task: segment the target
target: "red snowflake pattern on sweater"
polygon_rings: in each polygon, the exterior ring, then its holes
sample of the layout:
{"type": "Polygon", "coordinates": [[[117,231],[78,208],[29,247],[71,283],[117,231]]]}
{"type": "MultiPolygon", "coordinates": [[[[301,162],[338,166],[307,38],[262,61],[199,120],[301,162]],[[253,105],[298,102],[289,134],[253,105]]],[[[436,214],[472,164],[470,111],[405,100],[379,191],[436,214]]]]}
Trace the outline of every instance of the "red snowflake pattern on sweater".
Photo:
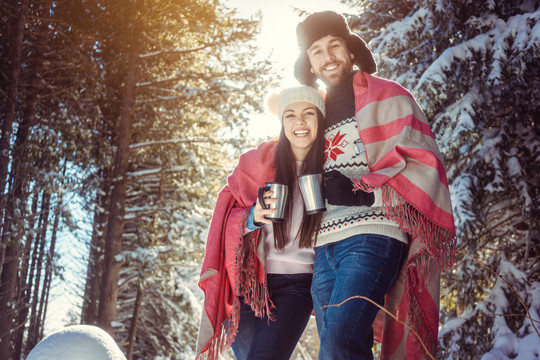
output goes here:
{"type": "Polygon", "coordinates": [[[325,163],[330,157],[333,161],[337,161],[337,156],[345,152],[339,148],[344,148],[348,145],[347,141],[342,139],[347,135],[345,134],[341,135],[339,130],[336,135],[332,134],[325,139],[325,163]]]}

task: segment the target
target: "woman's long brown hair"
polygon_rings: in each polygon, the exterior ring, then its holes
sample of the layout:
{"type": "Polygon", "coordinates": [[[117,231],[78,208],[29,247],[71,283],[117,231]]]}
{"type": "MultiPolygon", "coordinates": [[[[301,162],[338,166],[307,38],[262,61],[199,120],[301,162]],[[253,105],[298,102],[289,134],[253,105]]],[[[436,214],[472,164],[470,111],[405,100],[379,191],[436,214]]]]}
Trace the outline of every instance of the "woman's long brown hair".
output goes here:
{"type": "MultiPolygon", "coordinates": [[[[288,235],[290,224],[292,220],[292,205],[293,201],[288,201],[285,211],[285,216],[286,221],[282,223],[273,223],[273,227],[275,246],[279,250],[284,249],[288,242],[299,238],[299,246],[302,248],[308,248],[313,246],[316,240],[321,223],[322,213],[307,215],[305,205],[299,231],[296,235],[295,239],[289,239],[288,235]]],[[[276,182],[288,185],[291,192],[296,187],[297,177],[297,168],[296,161],[293,155],[290,143],[285,135],[283,126],[282,125],[276,151],[276,182]]],[[[303,163],[298,174],[322,173],[324,157],[324,117],[321,112],[317,109],[318,128],[316,138],[303,163]]]]}

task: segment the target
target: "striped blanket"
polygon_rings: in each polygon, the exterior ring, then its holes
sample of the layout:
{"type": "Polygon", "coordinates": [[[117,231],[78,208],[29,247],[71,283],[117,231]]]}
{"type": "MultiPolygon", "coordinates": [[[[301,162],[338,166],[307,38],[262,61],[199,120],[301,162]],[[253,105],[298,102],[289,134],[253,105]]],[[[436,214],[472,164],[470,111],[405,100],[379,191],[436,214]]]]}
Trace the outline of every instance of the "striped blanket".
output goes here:
{"type": "Polygon", "coordinates": [[[406,327],[392,319],[381,310],[378,315],[374,327],[377,340],[381,342],[381,359],[420,359],[427,356],[426,350],[435,355],[437,345],[440,271],[452,265],[455,251],[455,231],[448,183],[441,156],[428,122],[410,92],[397,83],[358,71],[355,75],[353,85],[355,96],[355,109],[360,138],[365,147],[370,173],[353,180],[354,188],[366,191],[381,188],[383,196],[383,210],[386,216],[398,223],[410,236],[409,254],[396,285],[386,299],[385,308],[413,328],[420,335],[421,341],[406,327]]]}

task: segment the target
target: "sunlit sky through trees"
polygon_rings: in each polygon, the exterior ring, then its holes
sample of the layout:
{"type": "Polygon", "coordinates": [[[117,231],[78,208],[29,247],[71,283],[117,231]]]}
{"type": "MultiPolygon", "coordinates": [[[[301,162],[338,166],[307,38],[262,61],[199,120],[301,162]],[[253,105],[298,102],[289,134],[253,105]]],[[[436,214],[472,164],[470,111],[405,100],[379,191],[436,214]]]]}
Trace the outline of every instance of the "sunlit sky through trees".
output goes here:
{"type": "MultiPolygon", "coordinates": [[[[260,11],[262,15],[262,21],[261,32],[258,37],[259,57],[268,58],[275,64],[275,71],[282,77],[280,87],[294,86],[298,84],[293,75],[293,67],[298,54],[298,49],[296,39],[296,27],[301,18],[295,9],[310,12],[329,10],[343,12],[348,8],[337,0],[274,0],[270,1],[256,0],[226,0],[229,7],[238,9],[238,15],[248,17],[260,11]]],[[[250,134],[254,137],[264,139],[278,135],[280,126],[275,115],[271,114],[265,105],[266,112],[262,115],[253,115],[252,123],[249,127],[250,134]]],[[[269,89],[267,96],[278,91],[280,89],[269,89]]]]}

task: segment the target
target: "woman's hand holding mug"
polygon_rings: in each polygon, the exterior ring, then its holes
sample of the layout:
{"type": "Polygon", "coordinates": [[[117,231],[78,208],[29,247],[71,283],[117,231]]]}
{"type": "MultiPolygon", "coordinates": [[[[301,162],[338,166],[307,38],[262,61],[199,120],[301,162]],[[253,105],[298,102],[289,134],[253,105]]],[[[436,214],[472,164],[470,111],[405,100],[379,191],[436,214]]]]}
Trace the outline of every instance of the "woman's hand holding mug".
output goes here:
{"type": "Polygon", "coordinates": [[[276,208],[269,209],[265,208],[271,204],[274,204],[278,202],[278,198],[272,198],[273,192],[271,191],[267,191],[263,193],[264,204],[264,208],[261,204],[258,198],[254,208],[253,215],[254,222],[257,223],[271,224],[272,220],[266,218],[265,215],[269,215],[274,214],[278,211],[276,208]]]}

